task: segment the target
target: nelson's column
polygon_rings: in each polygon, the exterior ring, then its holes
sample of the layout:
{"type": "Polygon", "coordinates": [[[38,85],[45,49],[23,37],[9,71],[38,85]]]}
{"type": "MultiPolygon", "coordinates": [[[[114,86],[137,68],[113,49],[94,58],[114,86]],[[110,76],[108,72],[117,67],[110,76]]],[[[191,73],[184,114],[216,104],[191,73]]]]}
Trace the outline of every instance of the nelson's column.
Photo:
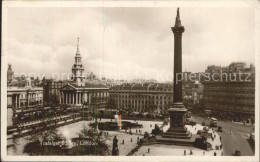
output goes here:
{"type": "Polygon", "coordinates": [[[171,29],[174,34],[174,93],[174,99],[172,107],[171,107],[168,111],[170,115],[170,128],[164,133],[156,137],[156,138],[158,142],[164,142],[183,145],[192,145],[195,139],[195,136],[194,136],[189,132],[185,126],[185,114],[187,110],[183,104],[182,101],[182,83],[181,78],[176,78],[182,76],[182,34],[185,30],[181,23],[180,17],[179,8],[177,10],[177,14],[174,27],[171,27],[171,29]]]}

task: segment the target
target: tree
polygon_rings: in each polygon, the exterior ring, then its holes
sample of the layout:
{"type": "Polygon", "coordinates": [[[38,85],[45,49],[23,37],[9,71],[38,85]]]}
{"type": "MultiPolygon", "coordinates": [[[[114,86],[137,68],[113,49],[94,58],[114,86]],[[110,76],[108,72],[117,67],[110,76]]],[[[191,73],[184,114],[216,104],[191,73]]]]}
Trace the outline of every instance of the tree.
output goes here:
{"type": "Polygon", "coordinates": [[[108,102],[108,107],[111,109],[115,108],[116,103],[115,100],[110,98],[108,102]]]}
{"type": "Polygon", "coordinates": [[[27,139],[30,141],[24,147],[24,153],[26,153],[30,155],[60,155],[64,153],[64,152],[63,148],[67,148],[66,147],[65,145],[60,145],[63,143],[64,139],[60,133],[59,135],[57,128],[53,127],[55,126],[50,126],[52,122],[50,119],[47,119],[47,120],[41,123],[40,125],[32,127],[32,130],[29,137],[27,139]]]}
{"type": "Polygon", "coordinates": [[[69,150],[69,155],[109,155],[110,153],[108,145],[106,144],[107,136],[102,133],[104,132],[100,131],[99,133],[96,129],[89,129],[84,126],[83,127],[83,128],[78,135],[79,135],[79,137],[72,140],[75,140],[72,142],[80,143],[80,145],[77,145],[73,147],[69,150]]]}
{"type": "Polygon", "coordinates": [[[51,107],[55,107],[59,105],[60,102],[58,96],[56,94],[52,94],[50,97],[49,104],[51,107]]]}

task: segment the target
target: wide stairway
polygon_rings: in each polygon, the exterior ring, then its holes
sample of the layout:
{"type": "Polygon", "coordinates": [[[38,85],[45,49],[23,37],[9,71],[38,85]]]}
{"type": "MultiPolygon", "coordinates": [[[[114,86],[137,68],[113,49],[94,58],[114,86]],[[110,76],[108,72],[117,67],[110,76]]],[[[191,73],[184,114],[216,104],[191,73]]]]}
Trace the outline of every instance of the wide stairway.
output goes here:
{"type": "Polygon", "coordinates": [[[196,135],[193,135],[188,131],[186,127],[174,127],[176,128],[171,128],[169,129],[165,132],[160,135],[157,135],[156,138],[158,143],[168,144],[185,145],[189,146],[193,145],[194,140],[195,142],[196,135]]]}

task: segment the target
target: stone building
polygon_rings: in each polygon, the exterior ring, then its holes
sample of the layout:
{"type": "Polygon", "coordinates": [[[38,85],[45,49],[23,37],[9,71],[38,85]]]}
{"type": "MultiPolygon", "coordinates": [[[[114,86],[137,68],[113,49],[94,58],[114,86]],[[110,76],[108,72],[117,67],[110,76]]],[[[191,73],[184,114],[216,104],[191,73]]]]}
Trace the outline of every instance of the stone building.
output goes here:
{"type": "Polygon", "coordinates": [[[204,89],[204,99],[205,109],[210,110],[216,115],[220,117],[225,117],[238,121],[250,119],[254,119],[255,107],[255,79],[254,66],[250,65],[250,67],[246,68],[244,63],[232,63],[229,67],[229,72],[225,75],[222,76],[222,80],[220,80],[220,76],[214,79],[218,79],[218,81],[203,81],[204,89]],[[238,74],[239,72],[243,72],[240,77],[240,80],[238,74]]]}
{"type": "Polygon", "coordinates": [[[62,80],[47,79],[43,78],[41,85],[43,88],[44,104],[48,104],[50,100],[50,97],[53,95],[59,98],[60,98],[61,95],[60,90],[62,87],[68,84],[68,81],[66,80],[60,81],[62,80]]]}
{"type": "Polygon", "coordinates": [[[110,88],[109,92],[110,98],[110,102],[112,102],[115,104],[113,106],[117,109],[122,109],[129,110],[133,112],[137,112],[142,113],[146,112],[151,113],[160,114],[164,114],[172,103],[173,99],[173,88],[172,84],[138,84],[132,83],[134,84],[126,84],[114,86],[110,88]]]}
{"type": "Polygon", "coordinates": [[[85,79],[83,73],[85,69],[84,68],[81,61],[81,55],[79,49],[79,43],[77,46],[77,50],[75,58],[75,62],[73,66],[72,67],[72,74],[71,81],[69,81],[64,85],[60,89],[60,104],[68,104],[74,106],[81,106],[87,108],[91,110],[103,108],[106,108],[107,106],[108,99],[109,95],[109,88],[106,86],[102,84],[96,83],[97,84],[92,83],[88,83],[85,79]]]}
{"type": "Polygon", "coordinates": [[[7,89],[7,99],[8,119],[8,126],[11,125],[12,125],[12,117],[16,115],[17,113],[22,112],[30,108],[41,107],[43,106],[43,88],[41,87],[31,86],[31,81],[29,77],[27,78],[26,79],[25,86],[21,87],[15,86],[8,86],[7,89]]]}

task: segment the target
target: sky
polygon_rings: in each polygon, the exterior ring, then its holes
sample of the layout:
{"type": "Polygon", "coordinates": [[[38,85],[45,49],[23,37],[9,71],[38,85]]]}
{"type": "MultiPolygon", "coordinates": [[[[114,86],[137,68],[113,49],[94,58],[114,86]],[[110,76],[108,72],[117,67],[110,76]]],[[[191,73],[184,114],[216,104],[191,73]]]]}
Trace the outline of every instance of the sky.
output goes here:
{"type": "MultiPolygon", "coordinates": [[[[17,73],[33,73],[44,74],[47,78],[54,74],[71,73],[71,68],[74,63],[77,45],[77,38],[80,38],[79,45],[83,63],[86,73],[92,72],[100,77],[105,76],[106,78],[131,80],[140,78],[147,79],[155,79],[161,82],[172,80],[174,39],[171,28],[175,23],[176,12],[177,8],[90,8],[83,7],[81,8],[46,8],[42,7],[38,8],[13,8],[7,10],[7,38],[4,43],[7,62],[12,65],[13,71],[17,73]]],[[[208,65],[217,65],[226,66],[235,61],[241,61],[254,64],[255,52],[255,27],[254,10],[245,7],[205,8],[184,8],[180,8],[180,16],[182,24],[185,28],[182,39],[183,71],[204,72],[208,65]]]]}

